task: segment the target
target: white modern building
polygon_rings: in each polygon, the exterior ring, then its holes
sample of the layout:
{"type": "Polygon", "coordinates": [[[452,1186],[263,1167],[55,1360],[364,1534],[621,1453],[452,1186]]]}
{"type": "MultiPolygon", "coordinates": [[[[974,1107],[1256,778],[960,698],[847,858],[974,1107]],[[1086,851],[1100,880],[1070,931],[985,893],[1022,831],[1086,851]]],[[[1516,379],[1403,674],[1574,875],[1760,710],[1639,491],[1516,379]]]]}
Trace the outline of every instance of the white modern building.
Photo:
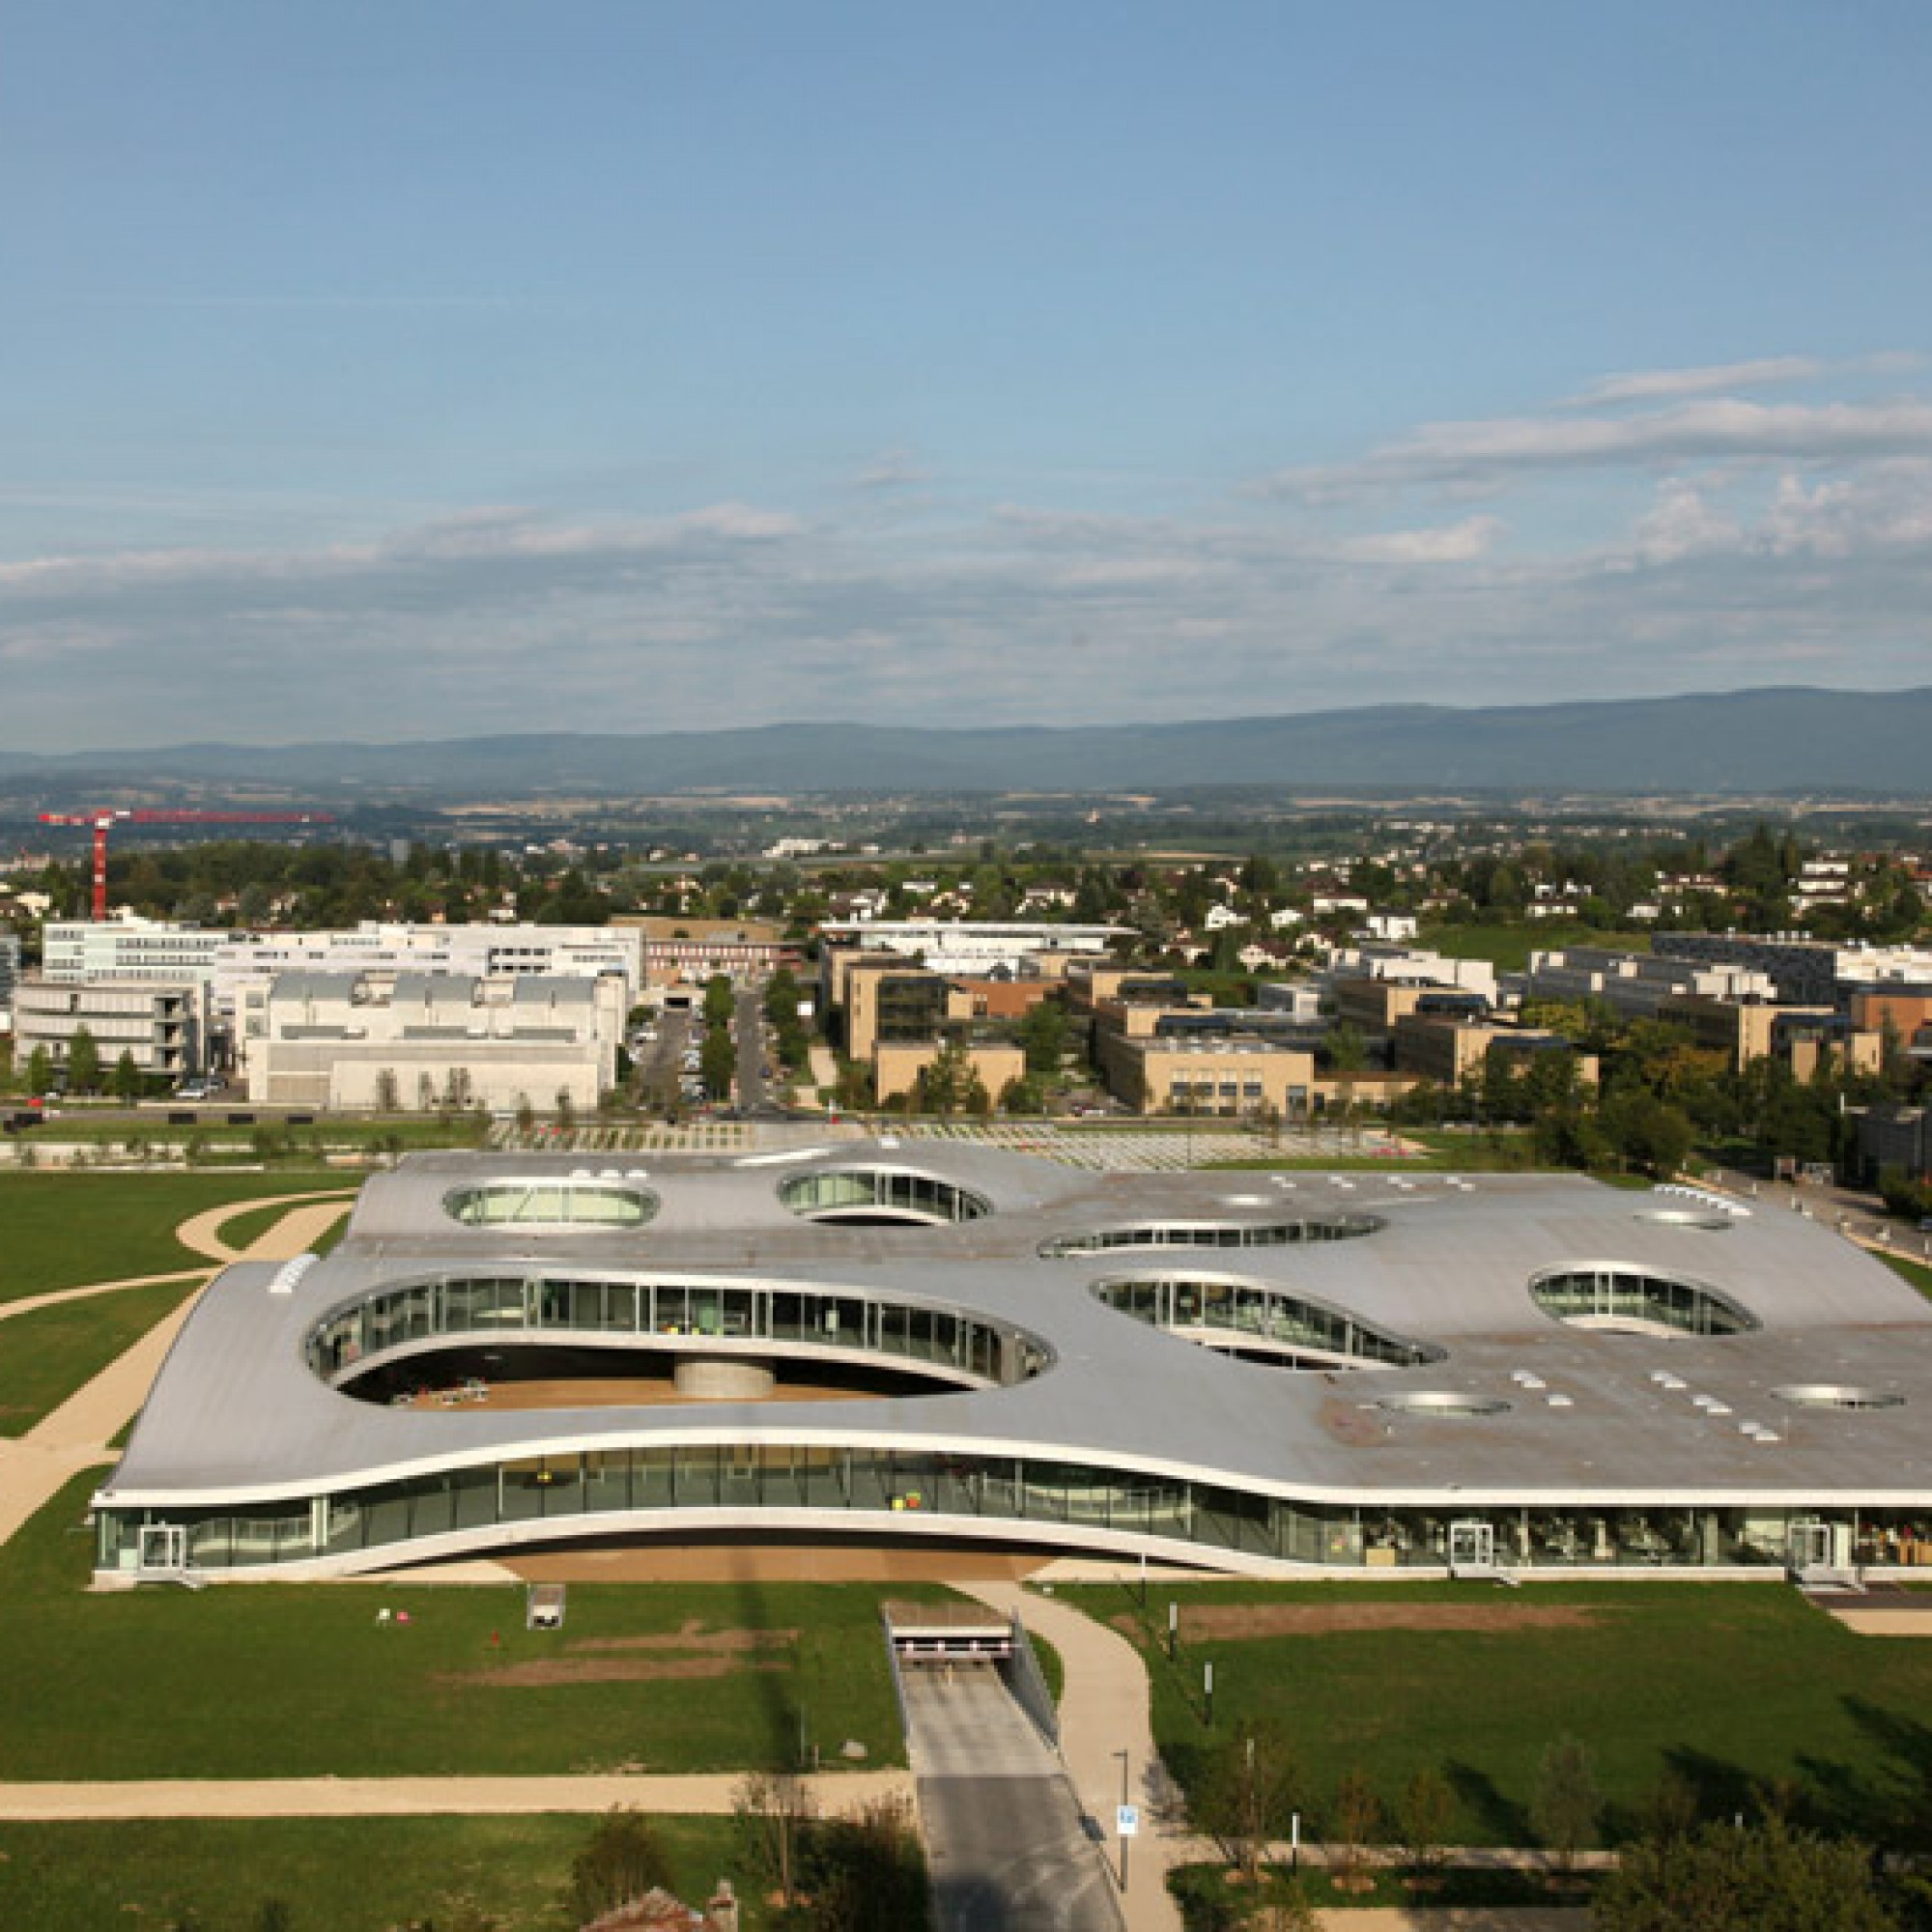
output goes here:
{"type": "Polygon", "coordinates": [[[1637,1195],[1570,1176],[1095,1174],[986,1149],[877,1142],[758,1156],[672,1156],[602,1170],[567,1156],[419,1156],[367,1182],[344,1240],[328,1257],[230,1266],[194,1308],[95,1508],[99,1580],[331,1576],[580,1542],[853,1539],[1156,1558],[1249,1575],[1838,1576],[1910,1569],[1932,1550],[1932,1307],[1879,1262],[1806,1216],[1671,1187],[1637,1195]]]}
{"type": "Polygon", "coordinates": [[[1717,960],[1704,961],[1577,946],[1560,951],[1533,952],[1520,986],[1524,999],[1576,1003],[1602,1001],[1623,1017],[1654,1018],[1666,1002],[1690,996],[1734,1003],[1771,1004],[1777,998],[1772,977],[1744,963],[1717,960]]]}
{"type": "Polygon", "coordinates": [[[213,1013],[224,1021],[238,1014],[242,988],[288,973],[444,973],[485,978],[527,975],[595,978],[611,974],[623,981],[627,1006],[637,1001],[644,980],[643,935],[635,928],[364,922],[355,927],[299,931],[200,928],[124,916],[104,922],[49,922],[44,930],[44,978],[72,982],[111,980],[202,980],[210,986],[213,1013]]]}
{"type": "Polygon", "coordinates": [[[293,973],[242,987],[248,1097],[252,1102],[330,1109],[435,1110],[443,1106],[551,1110],[563,1095],[575,1109],[587,1112],[613,1084],[627,1006],[617,976],[488,978],[452,974],[293,973]]]}
{"type": "Polygon", "coordinates": [[[196,980],[170,981],[157,978],[96,980],[83,983],[53,982],[42,976],[21,979],[14,992],[15,1060],[20,1065],[38,1048],[44,1048],[55,1070],[67,1067],[74,1037],[85,1028],[98,1049],[103,1077],[112,1071],[125,1050],[142,1075],[177,1080],[205,1070],[209,1022],[207,986],[196,980]]]}
{"type": "Polygon", "coordinates": [[[827,940],[919,958],[931,972],[980,978],[1000,969],[1014,975],[1026,958],[1047,953],[1104,955],[1111,940],[1128,929],[1107,925],[1023,922],[974,922],[932,920],[866,920],[829,922],[822,927],[827,940]]]}

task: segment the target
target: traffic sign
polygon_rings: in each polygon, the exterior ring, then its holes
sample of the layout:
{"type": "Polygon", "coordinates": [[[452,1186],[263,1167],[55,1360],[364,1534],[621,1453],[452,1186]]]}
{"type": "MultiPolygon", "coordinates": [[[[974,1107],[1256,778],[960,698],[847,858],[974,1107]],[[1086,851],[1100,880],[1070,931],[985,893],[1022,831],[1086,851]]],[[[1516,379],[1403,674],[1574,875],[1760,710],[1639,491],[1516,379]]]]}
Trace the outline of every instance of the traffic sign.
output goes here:
{"type": "Polygon", "coordinates": [[[1128,1838],[1138,1834],[1140,1816],[1139,1806],[1132,1804],[1122,1804],[1117,1807],[1117,1833],[1122,1838],[1128,1838]]]}

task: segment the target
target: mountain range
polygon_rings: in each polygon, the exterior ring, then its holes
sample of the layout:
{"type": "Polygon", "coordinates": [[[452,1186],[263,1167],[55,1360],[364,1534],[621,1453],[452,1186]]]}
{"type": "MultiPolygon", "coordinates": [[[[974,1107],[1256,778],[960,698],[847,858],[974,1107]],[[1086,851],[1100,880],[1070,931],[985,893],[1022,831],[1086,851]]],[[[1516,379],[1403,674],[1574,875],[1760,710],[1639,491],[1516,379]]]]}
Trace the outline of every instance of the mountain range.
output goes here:
{"type": "MultiPolygon", "coordinates": [[[[99,777],[104,786],[173,781],[268,784],[324,796],[350,787],[453,799],[551,793],[635,796],[717,791],[914,792],[1178,790],[1215,785],[1265,786],[1291,790],[1691,793],[1833,792],[1889,796],[1932,794],[1932,686],[1883,694],[1781,687],[1656,698],[1476,708],[1419,703],[1167,724],[1095,725],[924,727],[825,723],[632,735],[558,733],[381,743],[321,741],[262,748],[220,743],[51,754],[0,750],[0,775],[18,784],[99,777]]],[[[955,715],[971,703],[961,692],[946,705],[955,715]]]]}

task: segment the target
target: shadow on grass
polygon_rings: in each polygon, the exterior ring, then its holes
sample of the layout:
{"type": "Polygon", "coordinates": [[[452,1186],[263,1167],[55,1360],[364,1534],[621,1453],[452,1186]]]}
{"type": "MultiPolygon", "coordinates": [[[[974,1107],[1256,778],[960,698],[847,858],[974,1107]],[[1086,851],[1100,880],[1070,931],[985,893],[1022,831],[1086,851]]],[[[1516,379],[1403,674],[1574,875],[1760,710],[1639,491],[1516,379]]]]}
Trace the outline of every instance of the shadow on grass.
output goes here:
{"type": "Polygon", "coordinates": [[[1488,1773],[1462,1760],[1449,1760],[1442,1769],[1462,1807],[1471,1819],[1480,1821],[1481,1833],[1487,1842],[1505,1845],[1522,1845],[1534,1842],[1525,1807],[1505,1797],[1488,1773]]]}

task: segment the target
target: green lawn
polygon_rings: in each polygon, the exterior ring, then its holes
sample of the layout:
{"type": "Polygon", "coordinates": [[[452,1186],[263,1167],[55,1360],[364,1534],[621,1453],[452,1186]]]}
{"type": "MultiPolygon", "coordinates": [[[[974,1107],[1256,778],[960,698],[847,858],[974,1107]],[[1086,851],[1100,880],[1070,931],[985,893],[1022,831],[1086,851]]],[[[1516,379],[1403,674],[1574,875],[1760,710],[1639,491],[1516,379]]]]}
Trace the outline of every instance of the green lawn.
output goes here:
{"type": "Polygon", "coordinates": [[[1490,960],[1503,971],[1520,972],[1527,968],[1530,952],[1587,946],[1648,953],[1652,940],[1648,930],[1624,932],[1597,930],[1572,921],[1540,921],[1514,924],[1454,924],[1427,925],[1420,930],[1416,945],[1448,957],[1490,960]]]}
{"type": "Polygon", "coordinates": [[[90,1174],[43,1171],[0,1174],[0,1301],[98,1281],[185,1269],[208,1264],[174,1239],[175,1225],[221,1203],[345,1185],[340,1174],[285,1170],[272,1173],[90,1174]]]}
{"type": "MultiPolygon", "coordinates": [[[[277,1898],[289,1907],[291,1932],[372,1932],[423,1920],[459,1925],[458,1903],[468,1899],[496,1915],[505,1932],[558,1932],[558,1899],[572,1861],[596,1826],[595,1817],[554,1815],[525,1818],[393,1818],[0,1825],[0,1924],[26,1932],[98,1932],[114,1927],[165,1928],[190,1910],[199,1932],[255,1932],[263,1903],[277,1898]]],[[[744,1873],[730,1819],[654,1819],[682,1897],[703,1901],[720,1877],[744,1873]]],[[[764,1932],[772,1918],[751,1885],[738,1876],[744,1932],[764,1932]]]]}
{"type": "Polygon", "coordinates": [[[0,1600],[8,1608],[0,1778],[395,1774],[724,1770],[792,1765],[802,1734],[834,1766],[846,1739],[865,1745],[867,1764],[903,1763],[903,1747],[878,1619],[884,1585],[572,1585],[566,1631],[544,1636],[525,1632],[521,1586],[270,1585],[86,1594],[92,1541],[77,1530],[94,1479],[80,1478],[0,1550],[0,1600]],[[754,1649],[705,1648],[705,1632],[777,1634],[754,1649]],[[379,1605],[410,1613],[409,1625],[377,1623],[379,1605]]]}
{"type": "Polygon", "coordinates": [[[1923,1294],[1932,1297],[1932,1266],[1892,1254],[1880,1254],[1879,1259],[1923,1294]]]}
{"type": "MultiPolygon", "coordinates": [[[[1247,1715],[1280,1724],[1293,1741],[1317,1815],[1347,1770],[1361,1769],[1388,1804],[1416,1768],[1434,1763],[1447,1774],[1462,1802],[1453,1835],[1469,1843],[1533,1843],[1526,1817],[1539,1760],[1548,1744],[1568,1731],[1589,1746],[1613,1833],[1630,1832],[1666,1770],[1687,1779],[1711,1816],[1750,1806],[1754,1785],[1790,1779],[1819,1821],[1874,1835],[1908,1812],[1923,1819],[1932,1791],[1932,1643],[1854,1636],[1781,1584],[1535,1584],[1513,1594],[1465,1585],[1214,1585],[1164,1592],[1185,1604],[1480,1604],[1497,1608],[1570,1606],[1586,1620],[1569,1627],[1463,1632],[1406,1628],[1184,1643],[1178,1668],[1164,1660],[1165,1600],[1149,1605],[1150,1624],[1135,1633],[1153,1662],[1155,1727],[1169,1763],[1183,1782],[1198,1775],[1209,1737],[1202,1719],[1203,1666],[1213,1662],[1218,1735],[1247,1715]]],[[[1066,1592],[1104,1618],[1135,1614],[1135,1597],[1116,1586],[1066,1592]]]]}
{"type": "Polygon", "coordinates": [[[108,1293],[33,1311],[0,1323],[0,1436],[20,1436],[102,1370],[190,1294],[197,1284],[190,1278],[108,1293]]]}

